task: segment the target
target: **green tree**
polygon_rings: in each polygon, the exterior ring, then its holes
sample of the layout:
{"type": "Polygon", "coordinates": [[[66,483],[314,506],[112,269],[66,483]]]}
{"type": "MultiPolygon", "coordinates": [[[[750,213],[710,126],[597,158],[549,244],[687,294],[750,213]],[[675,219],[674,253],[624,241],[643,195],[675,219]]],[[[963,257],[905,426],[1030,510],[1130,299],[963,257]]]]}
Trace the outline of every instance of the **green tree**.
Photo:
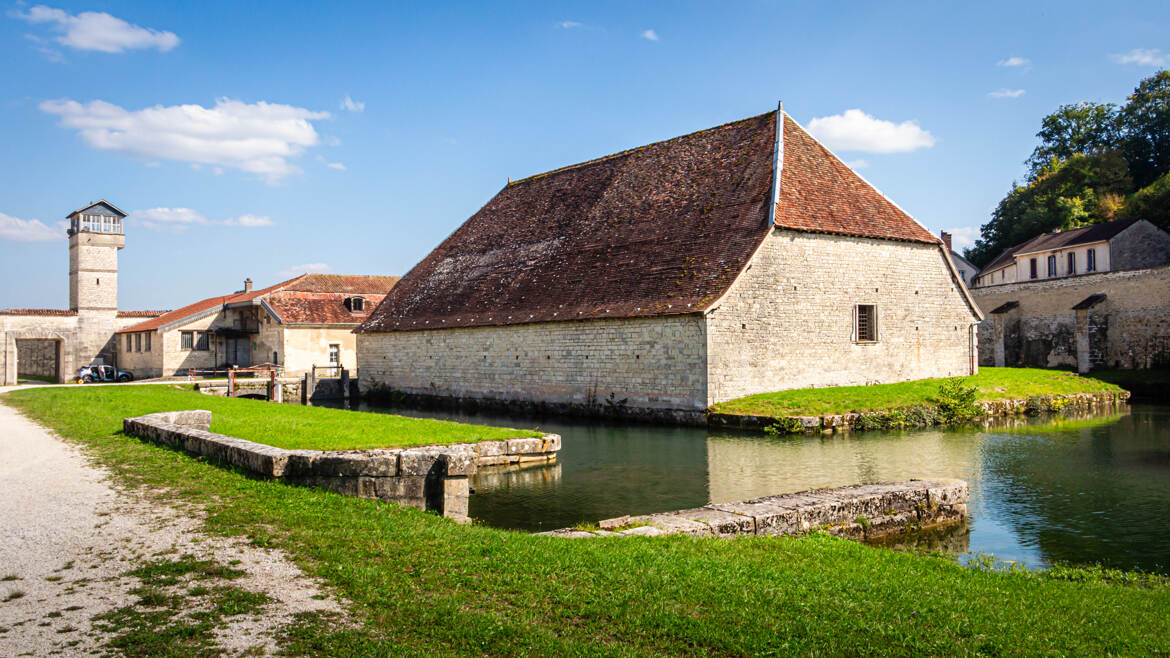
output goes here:
{"type": "Polygon", "coordinates": [[[1170,171],[1160,177],[1151,184],[1135,192],[1126,202],[1124,207],[1119,214],[1119,218],[1127,218],[1146,219],[1165,230],[1170,231],[1170,171]]]}
{"type": "Polygon", "coordinates": [[[981,227],[981,238],[964,255],[976,265],[983,267],[1005,249],[1043,233],[1056,229],[1066,230],[1112,219],[1117,209],[1116,199],[1129,193],[1133,188],[1126,161],[1116,149],[1104,149],[1088,155],[1075,154],[1041,169],[1030,183],[1023,186],[1015,184],[993,213],[992,219],[981,227]]]}
{"type": "Polygon", "coordinates": [[[1036,135],[1042,141],[1035,149],[1027,162],[1030,168],[1030,179],[1034,179],[1045,170],[1055,166],[1054,162],[1066,159],[1078,154],[1085,154],[1114,147],[1118,144],[1119,126],[1116,105],[1082,102],[1060,106],[1057,111],[1043,118],[1041,130],[1036,135]]]}
{"type": "Polygon", "coordinates": [[[1170,71],[1164,70],[1140,82],[1119,113],[1119,122],[1124,135],[1121,146],[1129,163],[1132,176],[1139,187],[1144,187],[1152,183],[1160,176],[1170,170],[1170,71]]]}

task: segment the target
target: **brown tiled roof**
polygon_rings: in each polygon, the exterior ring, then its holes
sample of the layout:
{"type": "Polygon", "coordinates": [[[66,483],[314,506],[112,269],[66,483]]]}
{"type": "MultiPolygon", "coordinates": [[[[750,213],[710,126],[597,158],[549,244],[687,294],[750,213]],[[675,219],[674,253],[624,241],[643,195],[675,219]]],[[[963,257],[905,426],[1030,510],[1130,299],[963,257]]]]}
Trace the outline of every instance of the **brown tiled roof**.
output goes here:
{"type": "Polygon", "coordinates": [[[285,290],[275,292],[267,296],[264,301],[284,324],[341,324],[356,325],[367,319],[370,313],[382,300],[385,295],[368,293],[360,295],[365,299],[364,310],[360,312],[352,312],[346,308],[345,300],[354,295],[350,293],[312,293],[285,290]]]}
{"type": "Polygon", "coordinates": [[[392,276],[347,275],[321,274],[306,274],[288,285],[282,286],[282,290],[302,292],[343,293],[358,294],[363,293],[383,295],[397,283],[400,277],[392,276]]]}
{"type": "MultiPolygon", "coordinates": [[[[277,291],[291,291],[311,293],[340,293],[342,301],[345,296],[359,294],[368,298],[376,297],[380,301],[384,293],[394,285],[398,277],[380,276],[314,274],[304,274],[262,289],[207,298],[118,331],[118,334],[152,330],[182,319],[223,305],[250,301],[277,291]]],[[[356,321],[349,320],[350,325],[356,321]]],[[[371,302],[369,308],[375,303],[371,302]]]]}
{"type": "Polygon", "coordinates": [[[1092,225],[1078,229],[1056,232],[1045,233],[1013,248],[1015,254],[1023,254],[1069,247],[1090,243],[1110,240],[1118,234],[1136,223],[1140,219],[1128,219],[1092,225]]]}
{"type": "Polygon", "coordinates": [[[31,316],[74,316],[78,314],[76,310],[54,309],[39,309],[17,308],[12,308],[8,309],[0,309],[0,315],[31,316]]]}
{"type": "Polygon", "coordinates": [[[812,137],[790,118],[786,116],[784,137],[780,200],[776,215],[776,226],[804,231],[932,243],[941,241],[869,184],[812,137]]]}
{"type": "Polygon", "coordinates": [[[136,317],[151,318],[170,312],[165,310],[126,310],[126,311],[117,311],[117,317],[122,318],[132,318],[136,317]]]}
{"type": "MultiPolygon", "coordinates": [[[[767,235],[775,155],[776,111],[510,183],[412,270],[392,290],[359,332],[372,332],[581,319],[685,314],[705,310],[723,295],[767,235]]],[[[939,240],[868,185],[792,121],[786,118],[777,226],[799,230],[935,243],[939,240]]]]}

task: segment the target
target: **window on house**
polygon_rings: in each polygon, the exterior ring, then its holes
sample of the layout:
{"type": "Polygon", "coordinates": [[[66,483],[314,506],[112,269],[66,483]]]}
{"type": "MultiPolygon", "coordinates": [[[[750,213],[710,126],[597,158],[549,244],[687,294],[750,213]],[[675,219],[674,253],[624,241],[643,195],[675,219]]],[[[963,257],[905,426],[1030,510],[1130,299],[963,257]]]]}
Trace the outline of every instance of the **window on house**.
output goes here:
{"type": "Polygon", "coordinates": [[[1087,249],[1087,256],[1086,271],[1091,272],[1096,271],[1096,266],[1095,249],[1087,249]]]}
{"type": "Polygon", "coordinates": [[[189,331],[181,332],[181,349],[189,350],[193,349],[194,345],[194,333],[189,331]]]}
{"type": "Polygon", "coordinates": [[[142,352],[142,333],[135,333],[135,352],[142,352]]]}
{"type": "Polygon", "coordinates": [[[1034,279],[1038,278],[1038,266],[1036,258],[1030,258],[1030,278],[1034,279]]]}
{"type": "Polygon", "coordinates": [[[1055,255],[1051,255],[1047,257],[1047,277],[1056,277],[1056,270],[1057,260],[1055,255]]]}
{"type": "Polygon", "coordinates": [[[874,342],[878,340],[878,332],[876,310],[876,306],[871,304],[860,304],[856,306],[855,315],[856,329],[855,333],[857,342],[874,342]]]}
{"type": "Polygon", "coordinates": [[[329,365],[336,366],[340,364],[340,344],[330,344],[328,348],[329,365]]]}
{"type": "Polygon", "coordinates": [[[130,334],[126,334],[126,344],[125,348],[127,352],[132,351],[132,344],[133,336],[130,334]]]}
{"type": "Polygon", "coordinates": [[[1072,276],[1076,274],[1076,261],[1075,252],[1071,252],[1067,254],[1067,275],[1072,276]]]}
{"type": "Polygon", "coordinates": [[[209,348],[209,340],[207,332],[198,332],[195,341],[195,350],[202,351],[207,351],[209,348]]]}
{"type": "Polygon", "coordinates": [[[152,333],[148,331],[145,335],[145,351],[150,352],[152,349],[152,333]]]}

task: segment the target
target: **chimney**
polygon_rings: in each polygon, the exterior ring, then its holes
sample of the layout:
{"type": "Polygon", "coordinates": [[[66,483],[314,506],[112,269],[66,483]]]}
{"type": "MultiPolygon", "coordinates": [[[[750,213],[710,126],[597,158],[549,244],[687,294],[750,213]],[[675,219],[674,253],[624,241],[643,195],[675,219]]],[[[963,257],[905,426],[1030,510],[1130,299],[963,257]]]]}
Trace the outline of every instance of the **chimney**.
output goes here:
{"type": "Polygon", "coordinates": [[[952,236],[949,232],[941,231],[940,236],[948,252],[953,251],[952,242],[952,236]]]}
{"type": "MultiPolygon", "coordinates": [[[[246,278],[244,282],[244,292],[251,292],[253,288],[253,283],[251,278],[246,278]]],[[[949,245],[949,240],[948,243],[949,245]]]]}

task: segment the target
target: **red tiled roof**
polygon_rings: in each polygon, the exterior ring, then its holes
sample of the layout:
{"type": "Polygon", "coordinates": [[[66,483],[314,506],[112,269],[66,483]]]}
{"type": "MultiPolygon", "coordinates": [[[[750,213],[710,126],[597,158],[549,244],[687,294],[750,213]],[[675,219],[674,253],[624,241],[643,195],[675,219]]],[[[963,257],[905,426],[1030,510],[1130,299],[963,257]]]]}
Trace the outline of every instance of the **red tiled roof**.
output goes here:
{"type": "Polygon", "coordinates": [[[152,318],[170,312],[165,310],[129,310],[125,311],[117,311],[117,317],[122,318],[132,318],[137,317],[152,318]]]}
{"type": "MultiPolygon", "coordinates": [[[[776,112],[764,114],[510,183],[405,276],[358,331],[375,332],[599,318],[651,316],[692,313],[704,310],[724,294],[772,228],[768,224],[775,154],[776,112]]],[[[856,175],[788,118],[784,124],[783,165],[775,225],[790,229],[932,243],[940,241],[856,175]]]]}
{"type": "MultiPolygon", "coordinates": [[[[173,311],[168,312],[141,323],[122,329],[118,333],[126,333],[153,330],[171,323],[223,305],[250,301],[277,291],[299,291],[309,293],[337,293],[360,294],[368,298],[376,297],[380,301],[384,293],[394,285],[398,277],[380,276],[314,274],[304,274],[262,289],[207,298],[173,311]]],[[[353,324],[355,320],[349,320],[348,324],[353,324]]]]}
{"type": "Polygon", "coordinates": [[[39,309],[17,308],[0,309],[0,315],[31,316],[76,316],[78,311],[61,309],[39,309]]]}
{"type": "Polygon", "coordinates": [[[345,300],[354,295],[350,293],[312,293],[283,290],[272,293],[263,300],[276,314],[282,323],[291,324],[341,324],[356,325],[365,320],[373,309],[382,301],[384,294],[360,294],[365,299],[364,310],[360,312],[350,312],[345,305],[345,300]]]}
{"type": "Polygon", "coordinates": [[[804,231],[931,243],[940,243],[937,238],[849,168],[790,118],[786,116],[784,137],[780,200],[776,215],[776,226],[804,231]]]}
{"type": "Polygon", "coordinates": [[[307,274],[286,286],[282,286],[282,290],[301,292],[341,293],[358,294],[365,293],[383,295],[397,283],[400,277],[392,276],[349,275],[317,274],[307,274]]]}

